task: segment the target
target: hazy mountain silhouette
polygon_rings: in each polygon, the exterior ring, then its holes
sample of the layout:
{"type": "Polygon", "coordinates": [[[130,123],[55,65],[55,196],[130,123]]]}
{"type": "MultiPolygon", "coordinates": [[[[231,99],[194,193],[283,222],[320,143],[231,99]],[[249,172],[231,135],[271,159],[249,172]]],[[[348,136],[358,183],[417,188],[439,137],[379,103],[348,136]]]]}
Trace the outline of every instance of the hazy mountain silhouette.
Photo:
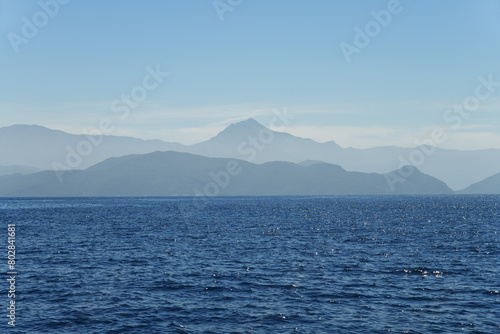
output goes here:
{"type": "Polygon", "coordinates": [[[463,194],[500,194],[500,173],[492,176],[486,179],[472,185],[458,192],[458,193],[463,194]]]}
{"type": "Polygon", "coordinates": [[[190,146],[188,150],[190,153],[213,157],[229,157],[244,160],[255,163],[261,163],[275,161],[287,161],[297,163],[309,159],[314,159],[323,158],[341,152],[343,149],[332,141],[325,143],[318,143],[311,139],[300,138],[287,133],[272,131],[262,125],[253,119],[248,120],[232,124],[214,137],[207,141],[190,146]]]}
{"type": "Polygon", "coordinates": [[[29,174],[34,173],[39,171],[41,170],[32,167],[26,166],[22,166],[11,165],[7,166],[0,166],[0,176],[5,175],[18,174],[16,173],[23,174],[29,174]]]}
{"type": "Polygon", "coordinates": [[[14,125],[7,127],[0,128],[0,165],[20,165],[45,170],[52,169],[54,161],[68,167],[66,169],[83,169],[109,158],[137,153],[148,153],[160,150],[166,151],[171,150],[184,150],[184,145],[177,143],[169,143],[158,140],[143,140],[129,137],[109,136],[103,136],[101,139],[95,136],[77,135],[69,134],[62,131],[48,129],[42,126],[30,125],[14,125]]]}
{"type": "Polygon", "coordinates": [[[63,183],[59,181],[54,171],[47,171],[26,175],[13,175],[0,177],[0,196],[153,196],[186,195],[323,195],[350,194],[449,194],[453,192],[441,181],[416,171],[403,183],[397,185],[395,191],[391,191],[384,175],[372,173],[349,172],[336,165],[320,163],[306,167],[288,162],[272,162],[261,164],[255,164],[240,160],[221,158],[212,158],[170,151],[111,158],[85,170],[68,171],[64,174],[63,183]]]}
{"type": "Polygon", "coordinates": [[[424,157],[424,161],[417,167],[421,171],[445,182],[453,189],[463,189],[500,171],[500,150],[496,149],[471,151],[449,150],[424,146],[420,148],[380,147],[369,149],[342,148],[334,142],[319,143],[311,139],[300,138],[284,132],[271,131],[253,119],[249,119],[229,126],[211,139],[191,146],[154,140],[147,141],[128,137],[104,136],[101,143],[97,145],[90,143],[100,138],[81,135],[73,135],[39,126],[18,125],[0,128],[0,165],[19,165],[42,169],[53,169],[55,161],[57,169],[67,168],[84,169],[112,157],[172,150],[211,157],[232,158],[244,160],[254,163],[262,163],[274,161],[286,161],[296,163],[316,163],[320,161],[338,165],[349,171],[385,173],[409,164],[416,157],[424,157]],[[422,150],[433,150],[432,155],[423,154],[422,150]],[[91,152],[86,154],[89,144],[91,152]]]}
{"type": "Polygon", "coordinates": [[[319,143],[311,139],[300,138],[286,133],[271,131],[253,119],[251,119],[231,125],[210,140],[191,146],[187,151],[197,154],[213,157],[231,157],[257,163],[273,161],[287,161],[299,163],[309,160],[326,162],[339,165],[350,171],[385,173],[409,164],[412,159],[416,160],[423,155],[425,160],[417,167],[423,172],[444,181],[453,189],[462,189],[473,183],[500,172],[500,149],[468,151],[442,149],[425,146],[418,148],[405,148],[390,146],[367,149],[343,148],[332,141],[324,143],[319,143]],[[258,140],[260,132],[267,133],[271,132],[273,139],[267,143],[265,141],[268,136],[262,136],[264,140],[258,140]],[[423,150],[428,151],[432,150],[432,154],[426,154],[423,150]]]}

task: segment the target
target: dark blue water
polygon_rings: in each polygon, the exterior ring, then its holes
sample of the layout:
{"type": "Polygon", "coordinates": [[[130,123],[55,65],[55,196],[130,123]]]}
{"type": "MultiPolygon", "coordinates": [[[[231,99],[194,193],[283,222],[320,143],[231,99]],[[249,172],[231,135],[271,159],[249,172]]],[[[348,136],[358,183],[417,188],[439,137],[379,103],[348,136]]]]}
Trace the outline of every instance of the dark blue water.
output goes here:
{"type": "Polygon", "coordinates": [[[216,198],[208,201],[176,198],[0,199],[0,240],[5,244],[1,275],[7,275],[7,223],[16,223],[17,270],[16,327],[7,326],[8,282],[2,283],[0,332],[27,333],[408,333],[500,333],[500,196],[436,196],[430,197],[263,197],[216,198]]]}

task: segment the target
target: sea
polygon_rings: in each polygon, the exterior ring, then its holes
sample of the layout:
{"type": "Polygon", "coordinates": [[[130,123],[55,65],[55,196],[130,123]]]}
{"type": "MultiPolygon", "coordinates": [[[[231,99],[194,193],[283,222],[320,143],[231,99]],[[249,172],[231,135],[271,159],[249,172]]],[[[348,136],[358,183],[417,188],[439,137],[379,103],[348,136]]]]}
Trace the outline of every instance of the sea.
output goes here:
{"type": "Polygon", "coordinates": [[[500,196],[455,196],[354,196],[220,197],[6,198],[0,199],[0,241],[3,245],[0,269],[4,279],[0,286],[0,333],[374,333],[500,333],[500,196]],[[15,244],[14,267],[9,267],[8,245],[15,244]],[[9,309],[11,301],[15,302],[14,323],[9,309]],[[14,276],[15,298],[8,293],[12,286],[14,276]]]}

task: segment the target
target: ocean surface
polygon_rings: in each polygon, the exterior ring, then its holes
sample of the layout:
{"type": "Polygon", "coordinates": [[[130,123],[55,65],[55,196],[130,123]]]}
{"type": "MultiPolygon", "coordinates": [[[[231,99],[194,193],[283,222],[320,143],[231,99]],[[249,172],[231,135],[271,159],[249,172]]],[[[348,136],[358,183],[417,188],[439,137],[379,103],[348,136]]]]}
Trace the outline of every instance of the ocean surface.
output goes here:
{"type": "Polygon", "coordinates": [[[0,333],[370,333],[500,333],[500,196],[341,196],[337,197],[220,197],[207,199],[183,197],[173,198],[88,198],[0,199],[0,240],[5,245],[0,267],[2,275],[7,278],[7,223],[16,225],[16,327],[8,326],[9,282],[2,280],[0,333]]]}

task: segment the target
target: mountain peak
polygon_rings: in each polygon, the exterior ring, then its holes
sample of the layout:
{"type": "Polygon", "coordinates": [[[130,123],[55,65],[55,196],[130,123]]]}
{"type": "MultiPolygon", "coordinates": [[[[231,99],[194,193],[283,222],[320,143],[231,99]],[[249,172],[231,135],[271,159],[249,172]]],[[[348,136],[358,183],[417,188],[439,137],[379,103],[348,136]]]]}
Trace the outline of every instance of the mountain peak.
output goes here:
{"type": "Polygon", "coordinates": [[[46,131],[50,131],[50,130],[54,131],[54,130],[47,128],[43,126],[38,125],[22,124],[15,124],[1,128],[2,129],[10,131],[17,131],[22,130],[24,131],[29,130],[46,131]]]}
{"type": "Polygon", "coordinates": [[[214,139],[220,140],[224,138],[227,140],[228,139],[231,141],[236,140],[240,140],[242,136],[247,136],[251,134],[255,135],[262,129],[267,128],[252,118],[249,119],[235,123],[231,124],[218,134],[214,139]]]}
{"type": "Polygon", "coordinates": [[[232,124],[231,125],[248,128],[257,129],[266,128],[263,125],[254,119],[253,118],[249,118],[249,119],[232,124]]]}

